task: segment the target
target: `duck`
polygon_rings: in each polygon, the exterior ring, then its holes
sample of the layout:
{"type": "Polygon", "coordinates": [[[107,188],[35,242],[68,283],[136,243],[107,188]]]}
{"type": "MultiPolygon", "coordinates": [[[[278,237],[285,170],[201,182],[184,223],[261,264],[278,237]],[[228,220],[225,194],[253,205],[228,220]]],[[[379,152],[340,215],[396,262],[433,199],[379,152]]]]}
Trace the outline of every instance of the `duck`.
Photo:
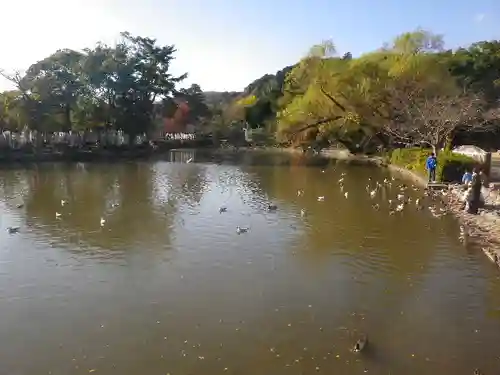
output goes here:
{"type": "Polygon", "coordinates": [[[268,204],[267,208],[269,212],[270,211],[274,211],[277,210],[278,206],[277,208],[277,205],[272,204],[268,204]]]}
{"type": "Polygon", "coordinates": [[[243,228],[239,226],[237,226],[236,229],[237,234],[240,234],[248,232],[248,228],[243,228]]]}
{"type": "Polygon", "coordinates": [[[8,227],[7,230],[9,234],[14,234],[19,232],[20,228],[21,227],[8,227]]]}
{"type": "Polygon", "coordinates": [[[367,336],[364,336],[358,340],[357,341],[354,346],[352,351],[357,353],[363,351],[366,347],[368,343],[368,339],[367,336]]]}
{"type": "Polygon", "coordinates": [[[227,207],[223,207],[225,206],[219,208],[219,213],[227,212],[227,207]]]}

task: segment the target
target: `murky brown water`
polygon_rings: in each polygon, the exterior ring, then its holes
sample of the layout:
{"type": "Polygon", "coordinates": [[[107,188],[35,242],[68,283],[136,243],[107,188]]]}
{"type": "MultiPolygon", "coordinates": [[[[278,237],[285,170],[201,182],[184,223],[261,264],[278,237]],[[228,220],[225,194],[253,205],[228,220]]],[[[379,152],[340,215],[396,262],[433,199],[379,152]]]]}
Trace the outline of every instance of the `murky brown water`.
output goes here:
{"type": "MultiPolygon", "coordinates": [[[[197,156],[199,162],[103,164],[79,166],[48,165],[37,168],[0,171],[0,373],[13,375],[52,374],[166,375],[211,374],[470,374],[478,366],[487,374],[497,373],[500,366],[500,282],[498,272],[477,250],[464,248],[458,240],[458,226],[452,217],[433,218],[429,211],[417,211],[411,203],[402,213],[388,215],[387,200],[398,195],[398,188],[385,188],[372,201],[364,186],[386,178],[385,171],[363,167],[306,167],[299,157],[246,154],[231,161],[215,158],[216,164],[197,156]],[[354,354],[349,351],[360,333],[367,333],[370,340],[366,353],[354,354]],[[347,200],[336,183],[344,171],[347,200]],[[20,234],[7,234],[7,226],[20,226],[20,234]],[[265,212],[268,201],[278,205],[277,212],[265,212]],[[249,227],[249,231],[238,236],[235,226],[249,227]],[[218,213],[221,205],[227,206],[227,213],[218,213]],[[380,210],[371,207],[378,201],[380,210]]],[[[187,159],[193,155],[175,154],[175,160],[187,159]]]]}

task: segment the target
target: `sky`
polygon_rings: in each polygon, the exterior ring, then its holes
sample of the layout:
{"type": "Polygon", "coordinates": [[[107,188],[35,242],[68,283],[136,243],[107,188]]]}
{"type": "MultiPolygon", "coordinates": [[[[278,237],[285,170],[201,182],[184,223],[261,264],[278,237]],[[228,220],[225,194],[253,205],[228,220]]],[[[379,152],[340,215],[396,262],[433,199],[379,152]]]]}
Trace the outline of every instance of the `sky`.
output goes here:
{"type": "MultiPolygon", "coordinates": [[[[385,42],[389,42],[398,34],[421,27],[444,36],[447,48],[455,48],[481,40],[500,39],[500,0],[421,0],[417,1],[385,0],[158,0],[1,0],[0,25],[0,68],[8,73],[25,70],[32,64],[63,48],[79,50],[92,46],[99,41],[112,45],[118,40],[120,31],[128,31],[134,35],[153,37],[162,45],[175,45],[177,50],[172,68],[174,74],[189,73],[185,84],[198,83],[204,91],[239,91],[264,74],[273,73],[299,60],[311,46],[324,40],[331,38],[340,54],[350,51],[355,56],[377,49],[385,42]]],[[[0,90],[12,88],[6,80],[0,78],[0,90]]]]}

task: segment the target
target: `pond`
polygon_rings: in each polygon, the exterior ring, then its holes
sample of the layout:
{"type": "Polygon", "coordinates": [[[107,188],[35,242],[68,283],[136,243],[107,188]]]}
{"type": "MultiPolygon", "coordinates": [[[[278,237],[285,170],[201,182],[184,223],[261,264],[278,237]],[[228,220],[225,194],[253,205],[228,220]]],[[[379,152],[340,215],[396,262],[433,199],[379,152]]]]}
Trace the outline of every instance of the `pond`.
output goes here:
{"type": "MultiPolygon", "coordinates": [[[[497,271],[478,249],[464,247],[459,238],[459,224],[450,216],[434,217],[428,209],[418,210],[414,203],[408,203],[400,213],[389,210],[389,200],[396,201],[403,181],[393,181],[386,170],[307,159],[297,155],[252,153],[210,155],[192,152],[172,152],[169,161],[64,165],[48,164],[25,168],[10,168],[0,171],[0,338],[0,374],[106,374],[110,375],[265,374],[471,374],[476,366],[491,375],[500,367],[500,279],[497,271]],[[351,353],[355,341],[366,333],[370,341],[362,353],[351,353]],[[382,185],[371,198],[370,193],[378,181],[382,185]],[[8,227],[20,227],[19,233],[8,233],[8,227]],[[277,210],[268,211],[268,204],[277,205],[277,210]],[[238,235],[237,226],[249,229],[238,235]]],[[[409,186],[403,194],[413,202],[424,193],[409,186]]]]}

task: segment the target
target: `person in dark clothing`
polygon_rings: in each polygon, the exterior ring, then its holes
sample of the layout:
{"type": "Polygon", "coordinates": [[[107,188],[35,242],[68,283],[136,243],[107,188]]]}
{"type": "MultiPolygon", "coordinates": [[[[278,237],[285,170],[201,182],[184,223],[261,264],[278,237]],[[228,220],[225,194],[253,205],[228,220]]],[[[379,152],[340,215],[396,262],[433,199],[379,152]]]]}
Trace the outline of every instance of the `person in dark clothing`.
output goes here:
{"type": "Polygon", "coordinates": [[[478,170],[475,168],[474,172],[472,176],[472,180],[471,184],[472,194],[471,199],[468,206],[468,213],[473,214],[478,214],[478,210],[481,204],[481,188],[483,184],[481,176],[478,170]]]}
{"type": "Polygon", "coordinates": [[[427,158],[426,163],[426,168],[428,172],[429,179],[428,182],[435,182],[436,178],[437,159],[434,153],[433,153],[427,158]]]}

